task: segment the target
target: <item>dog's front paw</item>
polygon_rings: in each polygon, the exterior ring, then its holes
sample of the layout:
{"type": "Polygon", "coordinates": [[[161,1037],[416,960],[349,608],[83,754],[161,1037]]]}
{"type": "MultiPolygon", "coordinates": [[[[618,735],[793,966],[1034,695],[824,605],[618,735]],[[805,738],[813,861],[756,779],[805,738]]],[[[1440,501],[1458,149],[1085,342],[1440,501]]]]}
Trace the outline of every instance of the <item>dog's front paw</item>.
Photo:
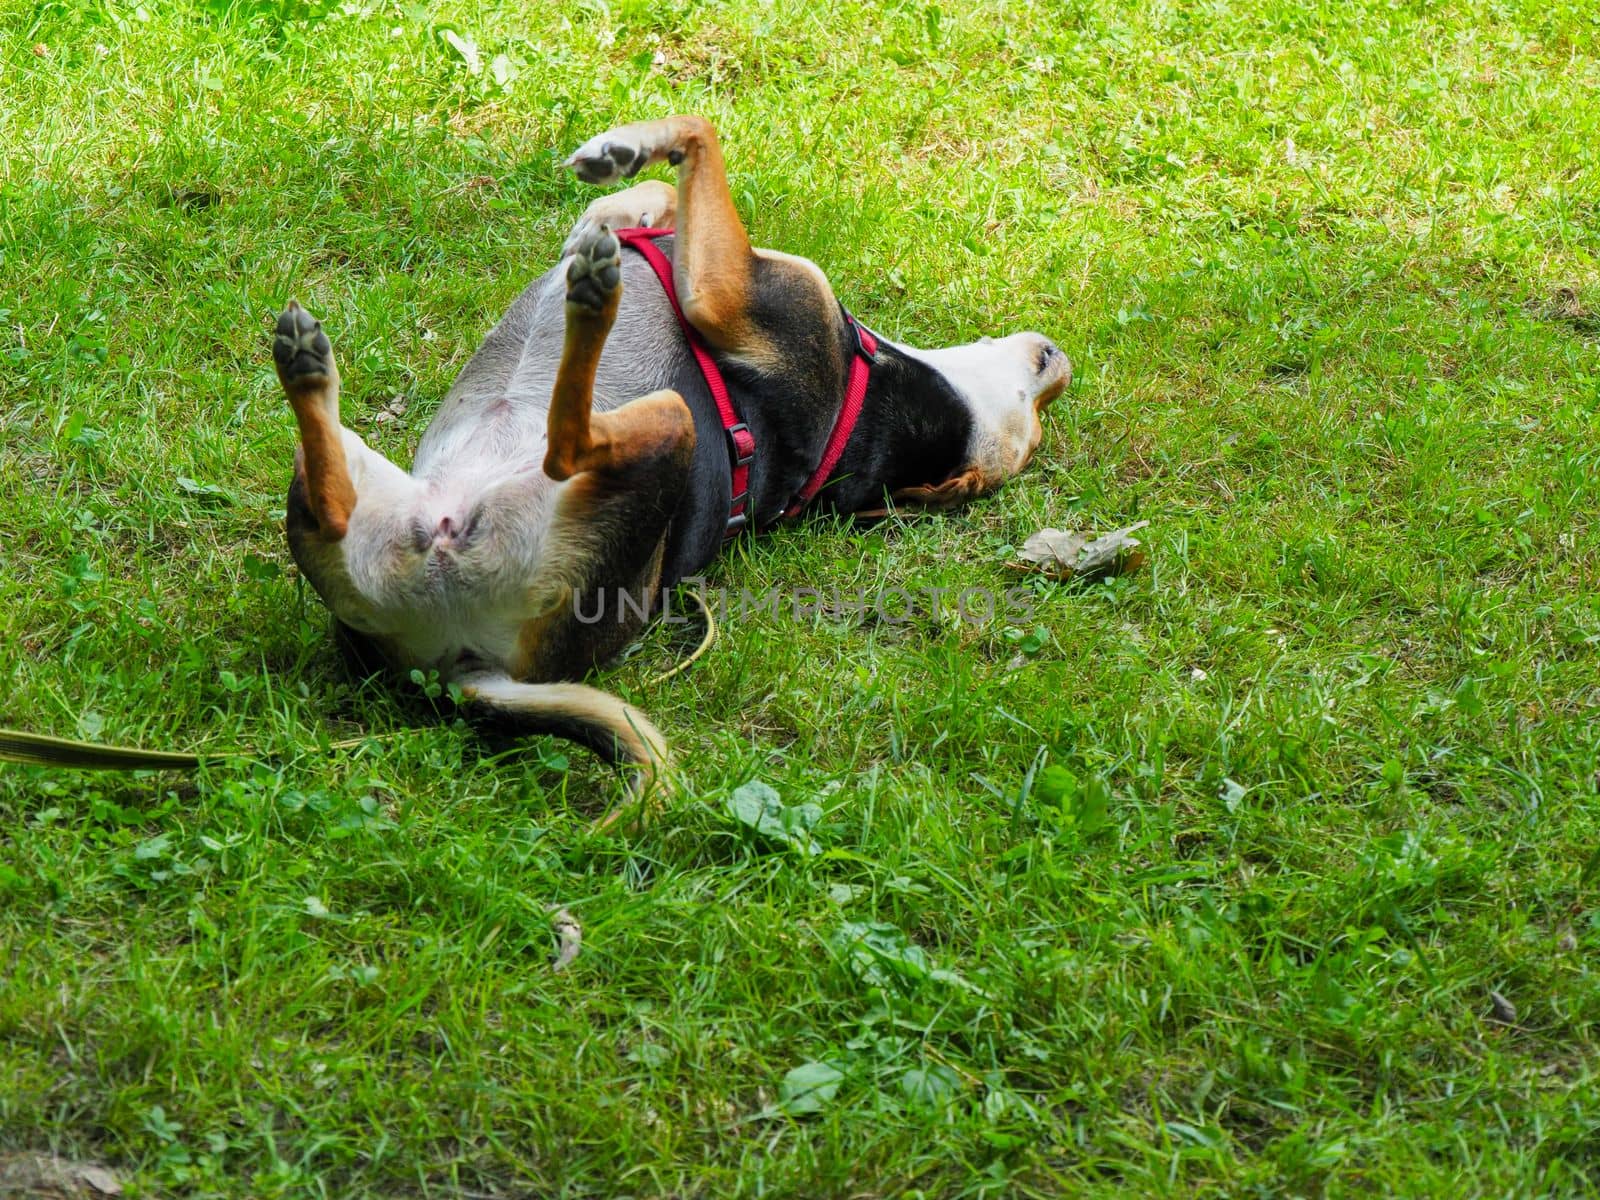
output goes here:
{"type": "Polygon", "coordinates": [[[580,146],[568,159],[566,165],[586,182],[599,185],[608,185],[633,176],[649,162],[649,154],[620,134],[620,130],[601,134],[580,146]]]}
{"type": "Polygon", "coordinates": [[[608,185],[633,176],[648,165],[664,159],[676,166],[686,157],[682,141],[685,118],[673,117],[621,126],[596,136],[579,147],[565,163],[582,179],[593,184],[608,185]]]}
{"type": "Polygon", "coordinates": [[[275,364],[283,385],[321,385],[335,373],[331,345],[319,321],[292,299],[277,320],[273,349],[275,364]]]}
{"type": "Polygon", "coordinates": [[[585,237],[574,247],[567,274],[567,303],[598,314],[619,289],[621,280],[620,261],[621,243],[606,225],[601,225],[597,231],[585,237]]]}
{"type": "Polygon", "coordinates": [[[711,124],[702,117],[681,115],[634,123],[614,128],[587,141],[570,156],[565,164],[582,179],[593,184],[610,184],[635,175],[647,166],[660,161],[679,167],[698,146],[714,145],[716,136],[711,124]]]}

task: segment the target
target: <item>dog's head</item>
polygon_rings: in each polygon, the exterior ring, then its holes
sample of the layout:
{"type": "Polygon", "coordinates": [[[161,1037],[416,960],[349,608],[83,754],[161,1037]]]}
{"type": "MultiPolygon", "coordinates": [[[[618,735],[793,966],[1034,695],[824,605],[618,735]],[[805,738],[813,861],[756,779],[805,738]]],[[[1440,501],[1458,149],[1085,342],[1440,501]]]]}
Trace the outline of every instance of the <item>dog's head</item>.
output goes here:
{"type": "Polygon", "coordinates": [[[1069,386],[1073,373],[1069,359],[1050,339],[1039,333],[1025,332],[946,348],[926,349],[895,345],[914,371],[926,372],[932,381],[910,385],[928,393],[950,394],[957,398],[970,423],[966,445],[953,472],[939,483],[899,488],[895,497],[935,507],[948,507],[992,490],[1028,465],[1043,438],[1041,414],[1069,386]]]}
{"type": "Polygon", "coordinates": [[[1048,337],[1031,331],[998,338],[985,337],[976,342],[941,349],[921,350],[907,348],[908,354],[936,370],[967,403],[976,424],[996,442],[993,451],[1001,456],[993,465],[1007,476],[1021,470],[1032,457],[1042,436],[1041,414],[1070,384],[1072,373],[1070,360],[1048,337]]]}

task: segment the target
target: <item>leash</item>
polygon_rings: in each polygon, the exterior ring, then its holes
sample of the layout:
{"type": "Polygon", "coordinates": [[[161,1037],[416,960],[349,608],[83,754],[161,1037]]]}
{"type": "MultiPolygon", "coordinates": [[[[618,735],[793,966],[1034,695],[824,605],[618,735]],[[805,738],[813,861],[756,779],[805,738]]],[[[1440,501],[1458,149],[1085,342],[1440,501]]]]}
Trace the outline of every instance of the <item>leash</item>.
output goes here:
{"type": "Polygon", "coordinates": [[[643,687],[654,688],[684,672],[705,654],[714,642],[718,633],[718,628],[709,605],[698,590],[688,589],[687,594],[694,599],[700,610],[705,627],[702,639],[692,652],[669,669],[645,680],[643,687]]]}
{"type": "MultiPolygon", "coordinates": [[[[242,750],[209,752],[167,752],[89,742],[0,728],[0,763],[85,770],[118,771],[155,770],[195,771],[208,762],[220,762],[255,757],[251,752],[242,750]]],[[[687,594],[695,601],[703,617],[705,632],[695,649],[669,669],[645,680],[643,686],[651,689],[679,675],[704,656],[716,639],[718,629],[708,603],[698,591],[690,588],[687,594]]],[[[368,735],[330,743],[330,750],[351,749],[372,740],[368,735]]]]}
{"type": "Polygon", "coordinates": [[[95,770],[137,770],[142,769],[195,770],[207,759],[236,757],[232,754],[209,755],[140,750],[132,747],[110,746],[0,728],[0,761],[28,765],[62,767],[95,770]]]}

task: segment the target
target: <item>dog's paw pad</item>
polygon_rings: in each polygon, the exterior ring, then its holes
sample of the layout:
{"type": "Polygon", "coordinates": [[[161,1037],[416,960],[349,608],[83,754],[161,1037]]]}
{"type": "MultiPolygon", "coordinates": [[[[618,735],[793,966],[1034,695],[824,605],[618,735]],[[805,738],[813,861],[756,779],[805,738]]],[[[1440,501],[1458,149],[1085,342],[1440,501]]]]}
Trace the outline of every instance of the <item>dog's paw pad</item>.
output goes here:
{"type": "Polygon", "coordinates": [[[319,321],[292,299],[288,306],[278,317],[273,346],[275,364],[284,383],[311,382],[326,378],[334,372],[331,345],[319,321]]]}
{"type": "Polygon", "coordinates": [[[598,312],[605,306],[607,299],[620,287],[621,277],[620,263],[621,243],[608,226],[602,224],[597,231],[584,237],[574,248],[567,276],[567,302],[598,312]]]}
{"type": "Polygon", "coordinates": [[[649,162],[649,155],[643,150],[612,134],[602,134],[581,146],[567,161],[567,165],[585,182],[602,185],[614,183],[637,174],[649,162]]]}

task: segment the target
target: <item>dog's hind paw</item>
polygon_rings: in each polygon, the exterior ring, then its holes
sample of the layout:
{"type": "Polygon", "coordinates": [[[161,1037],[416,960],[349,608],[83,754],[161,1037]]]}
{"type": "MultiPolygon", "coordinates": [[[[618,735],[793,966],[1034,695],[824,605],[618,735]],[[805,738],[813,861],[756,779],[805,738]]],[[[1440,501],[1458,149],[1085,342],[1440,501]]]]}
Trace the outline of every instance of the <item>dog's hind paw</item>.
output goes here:
{"type": "Polygon", "coordinates": [[[275,365],[284,386],[322,384],[335,374],[331,345],[322,328],[321,323],[292,299],[277,320],[273,349],[275,365]]]}
{"type": "Polygon", "coordinates": [[[620,262],[621,244],[607,225],[601,225],[598,230],[580,240],[573,250],[567,274],[567,303],[592,312],[600,312],[620,286],[621,278],[620,262]]]}

